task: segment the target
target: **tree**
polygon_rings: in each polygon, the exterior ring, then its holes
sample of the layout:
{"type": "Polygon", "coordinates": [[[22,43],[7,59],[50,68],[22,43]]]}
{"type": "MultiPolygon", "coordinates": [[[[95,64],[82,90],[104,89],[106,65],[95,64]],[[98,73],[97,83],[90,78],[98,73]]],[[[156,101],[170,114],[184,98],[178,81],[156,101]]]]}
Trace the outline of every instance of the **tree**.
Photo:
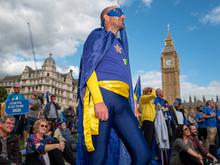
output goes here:
{"type": "Polygon", "coordinates": [[[7,97],[7,92],[6,88],[0,86],[0,103],[4,102],[7,97]]]}

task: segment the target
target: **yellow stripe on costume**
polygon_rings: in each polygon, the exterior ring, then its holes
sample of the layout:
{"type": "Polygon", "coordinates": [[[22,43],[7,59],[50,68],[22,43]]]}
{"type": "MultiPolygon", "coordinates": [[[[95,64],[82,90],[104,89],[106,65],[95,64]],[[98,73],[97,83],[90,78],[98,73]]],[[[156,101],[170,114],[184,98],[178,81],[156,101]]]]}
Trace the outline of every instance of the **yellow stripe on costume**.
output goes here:
{"type": "MultiPolygon", "coordinates": [[[[92,142],[92,135],[98,135],[99,129],[99,118],[98,120],[95,116],[94,107],[94,103],[90,92],[88,87],[86,87],[85,95],[84,97],[83,104],[84,102],[83,116],[83,120],[84,136],[85,144],[88,152],[94,151],[95,149],[92,142]]],[[[128,84],[125,83],[120,81],[113,81],[109,80],[107,81],[100,81],[98,82],[99,86],[100,87],[125,97],[128,98],[129,96],[129,88],[128,84]]]]}
{"type": "Polygon", "coordinates": [[[113,92],[120,95],[125,97],[128,98],[129,96],[129,85],[121,81],[111,80],[106,80],[104,81],[100,81],[98,82],[99,86],[103,88],[113,92]]]}
{"type": "Polygon", "coordinates": [[[92,135],[98,135],[99,127],[99,121],[95,116],[94,110],[94,106],[92,98],[89,91],[87,87],[86,88],[84,99],[83,119],[84,134],[85,144],[88,152],[94,151],[95,150],[92,142],[92,135]]]}

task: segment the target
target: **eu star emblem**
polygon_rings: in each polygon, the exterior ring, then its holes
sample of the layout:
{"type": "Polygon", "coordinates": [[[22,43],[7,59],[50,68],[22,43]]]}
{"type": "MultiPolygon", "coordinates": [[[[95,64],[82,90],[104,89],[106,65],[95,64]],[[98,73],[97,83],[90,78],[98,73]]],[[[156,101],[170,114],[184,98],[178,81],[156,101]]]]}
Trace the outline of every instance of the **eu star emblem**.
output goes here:
{"type": "Polygon", "coordinates": [[[115,44],[114,47],[117,53],[118,53],[122,54],[122,48],[117,44],[115,44]]]}
{"type": "Polygon", "coordinates": [[[123,58],[124,65],[127,65],[127,59],[125,58],[123,58]]]}

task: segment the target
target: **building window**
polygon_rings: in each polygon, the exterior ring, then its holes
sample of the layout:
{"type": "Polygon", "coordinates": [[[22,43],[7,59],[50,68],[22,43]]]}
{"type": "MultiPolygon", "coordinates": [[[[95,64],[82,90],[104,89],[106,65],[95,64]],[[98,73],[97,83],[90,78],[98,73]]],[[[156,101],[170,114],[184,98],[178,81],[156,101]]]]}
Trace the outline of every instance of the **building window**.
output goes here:
{"type": "Polygon", "coordinates": [[[47,76],[49,76],[49,73],[47,73],[47,76]]]}

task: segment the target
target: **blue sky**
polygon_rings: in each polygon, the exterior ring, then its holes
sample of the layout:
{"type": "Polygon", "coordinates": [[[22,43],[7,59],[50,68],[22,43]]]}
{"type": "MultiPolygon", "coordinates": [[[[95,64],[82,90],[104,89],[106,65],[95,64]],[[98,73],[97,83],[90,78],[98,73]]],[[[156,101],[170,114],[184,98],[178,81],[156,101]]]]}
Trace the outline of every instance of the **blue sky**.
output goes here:
{"type": "Polygon", "coordinates": [[[210,1],[186,0],[177,2],[170,0],[168,1],[155,1],[152,3],[150,8],[142,7],[140,3],[135,4],[126,8],[127,14],[127,26],[129,37],[131,59],[133,60],[132,67],[133,70],[160,70],[160,61],[161,49],[163,48],[164,40],[167,34],[167,24],[170,24],[171,30],[171,34],[175,44],[175,47],[179,56],[180,64],[181,74],[189,76],[190,80],[195,83],[206,85],[213,79],[220,80],[218,76],[218,64],[220,60],[219,51],[220,53],[220,46],[216,43],[220,43],[220,39],[219,26],[201,22],[204,16],[209,13],[215,6],[213,1],[210,5],[210,1]]]}
{"type": "MultiPolygon", "coordinates": [[[[167,35],[167,26],[169,23],[170,27],[171,35],[174,41],[176,50],[179,56],[180,64],[180,71],[182,76],[192,83],[201,86],[208,86],[210,82],[215,80],[219,82],[220,80],[219,72],[220,68],[220,45],[219,47],[220,39],[220,13],[218,16],[218,23],[213,23],[203,19],[215,9],[220,6],[220,1],[205,1],[193,0],[177,1],[173,0],[165,1],[160,0],[151,2],[149,7],[145,6],[141,1],[127,5],[121,5],[126,14],[126,27],[129,39],[130,57],[131,62],[133,79],[137,80],[137,75],[141,75],[145,72],[160,72],[160,60],[162,48],[164,47],[164,40],[167,35]]],[[[75,66],[79,62],[79,58],[83,49],[79,49],[74,58],[75,66]]]]}
{"type": "MultiPolygon", "coordinates": [[[[129,42],[130,57],[133,81],[136,82],[138,75],[141,75],[142,86],[161,87],[160,60],[162,50],[164,46],[164,41],[167,35],[167,26],[169,23],[171,33],[180,62],[181,86],[182,97],[186,98],[190,95],[213,97],[220,93],[220,81],[219,72],[220,68],[219,64],[220,60],[220,1],[218,0],[154,0],[125,0],[120,2],[123,9],[126,15],[126,26],[129,42]]],[[[74,77],[77,78],[79,63],[82,52],[83,43],[91,30],[99,26],[99,14],[104,7],[110,5],[114,5],[117,1],[108,0],[104,1],[98,0],[87,0],[80,2],[76,0],[63,2],[57,2],[55,4],[51,1],[22,0],[19,2],[1,2],[2,9],[0,11],[0,23],[6,24],[7,26],[0,28],[1,33],[6,33],[8,43],[14,43],[9,47],[2,45],[0,51],[0,55],[7,65],[7,70],[6,67],[0,69],[0,76],[8,75],[19,74],[23,69],[26,64],[34,68],[27,32],[26,21],[31,22],[35,47],[37,55],[37,63],[40,68],[44,59],[52,52],[57,63],[59,71],[65,72],[70,68],[74,70],[74,77]],[[7,35],[9,27],[14,33],[7,35]],[[16,58],[17,63],[13,62],[13,58],[16,58]],[[13,28],[15,21],[17,26],[13,28]],[[74,5],[74,10],[70,7],[74,5]]],[[[5,43],[1,36],[0,34],[0,42],[5,43]]]]}

